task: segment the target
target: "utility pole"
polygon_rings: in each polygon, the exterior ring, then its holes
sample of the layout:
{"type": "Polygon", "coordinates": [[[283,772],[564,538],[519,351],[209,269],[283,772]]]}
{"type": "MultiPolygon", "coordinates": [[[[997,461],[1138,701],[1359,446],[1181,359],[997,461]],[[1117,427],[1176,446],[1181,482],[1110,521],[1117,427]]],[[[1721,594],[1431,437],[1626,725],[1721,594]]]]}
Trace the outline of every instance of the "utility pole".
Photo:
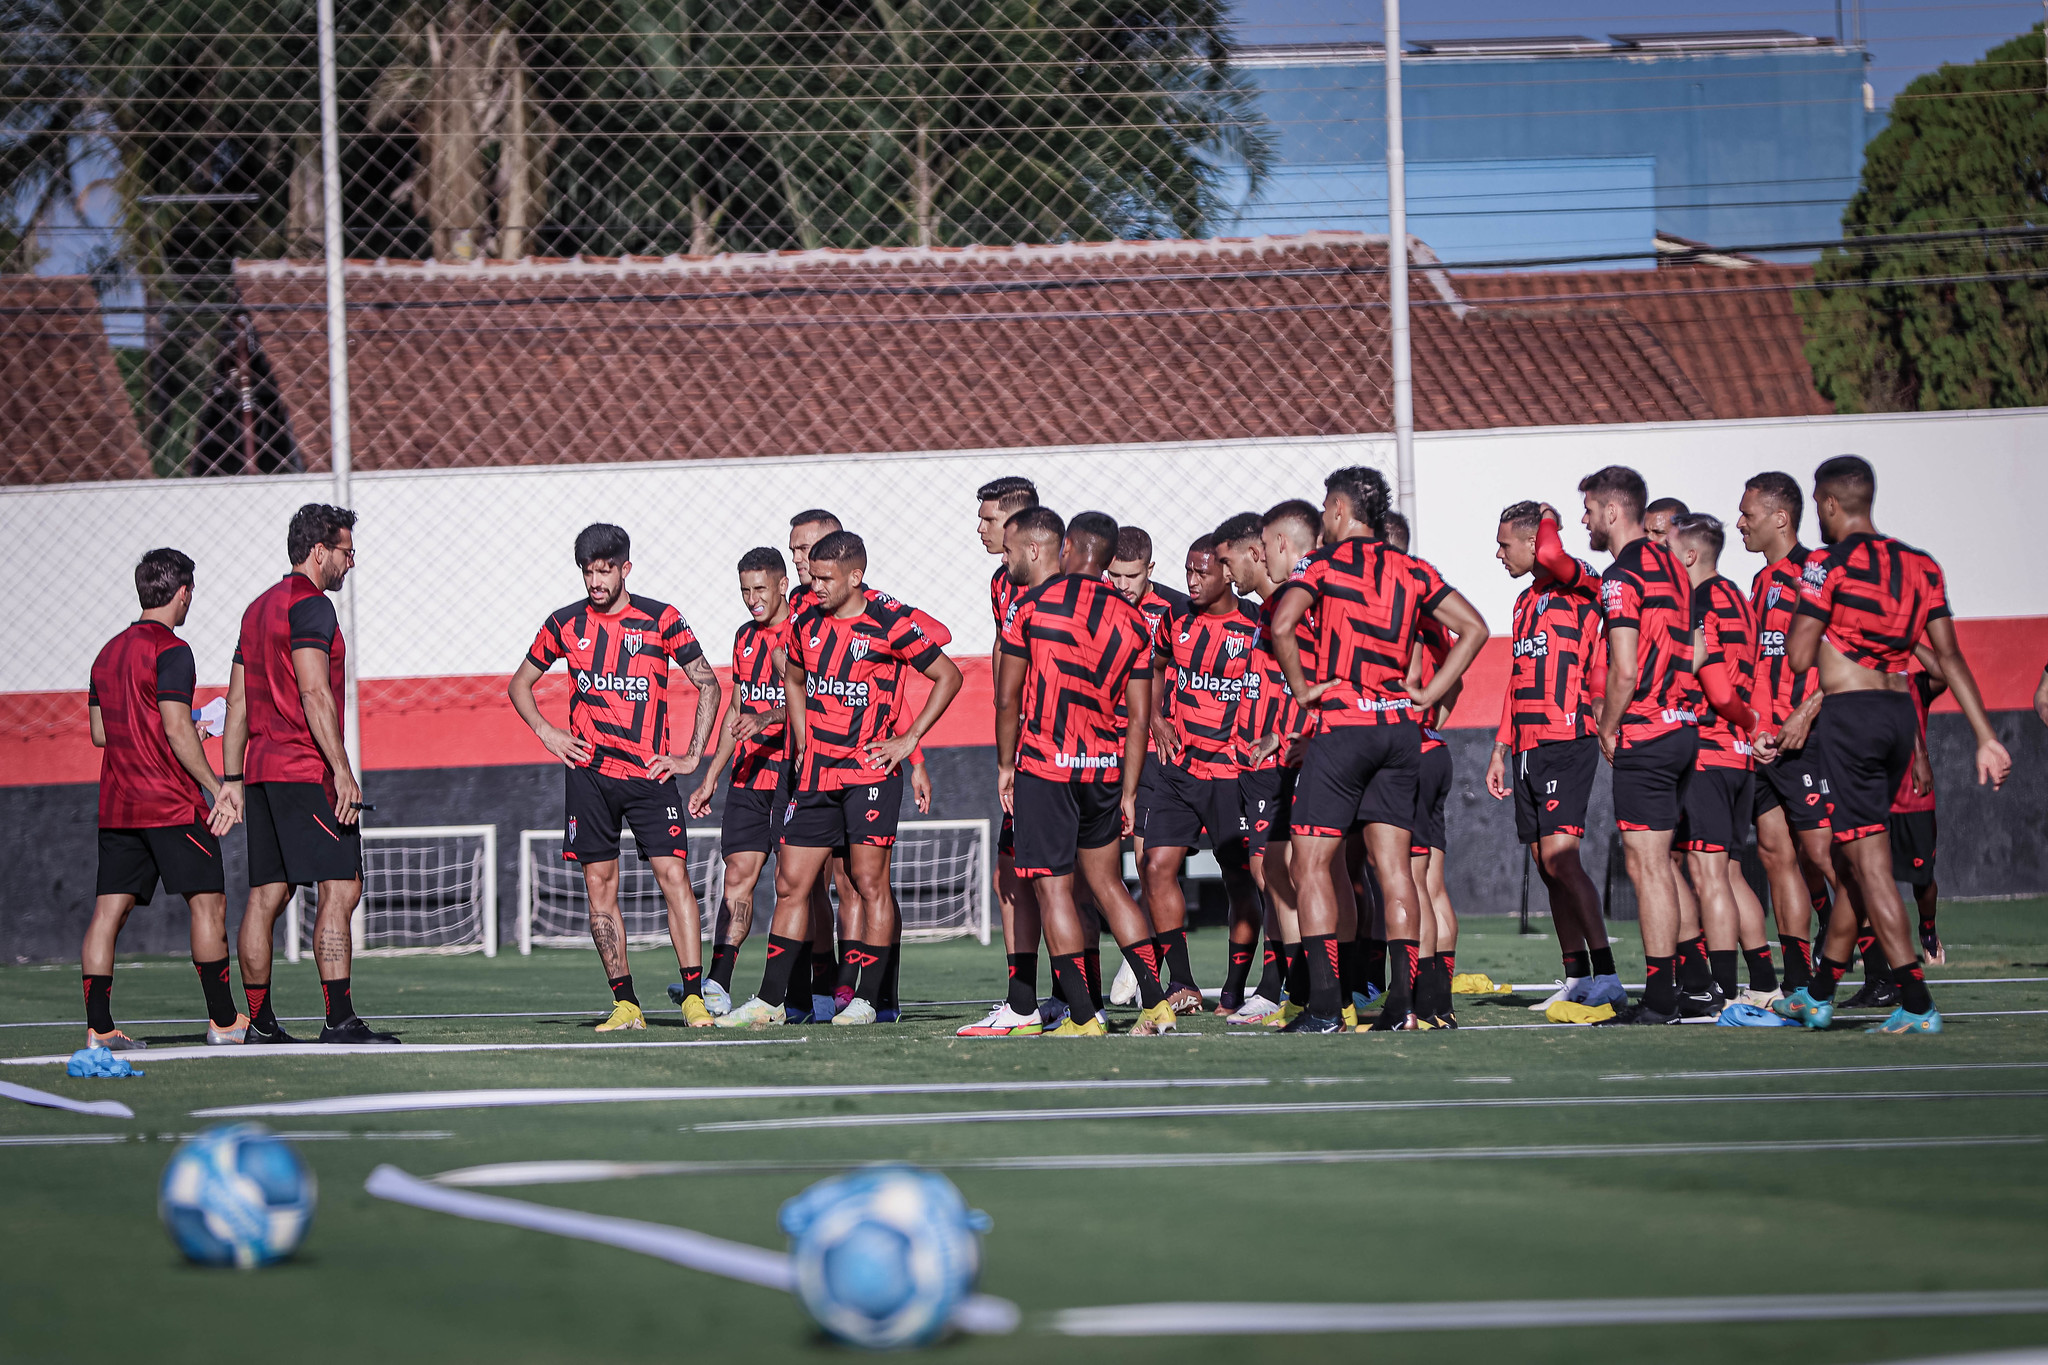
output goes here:
{"type": "Polygon", "coordinates": [[[1384,0],[1387,171],[1389,212],[1389,294],[1393,414],[1396,445],[1396,498],[1398,508],[1410,524],[1411,545],[1419,543],[1415,491],[1411,357],[1409,311],[1409,260],[1405,197],[1405,159],[1402,124],[1400,0],[1384,0]]]}

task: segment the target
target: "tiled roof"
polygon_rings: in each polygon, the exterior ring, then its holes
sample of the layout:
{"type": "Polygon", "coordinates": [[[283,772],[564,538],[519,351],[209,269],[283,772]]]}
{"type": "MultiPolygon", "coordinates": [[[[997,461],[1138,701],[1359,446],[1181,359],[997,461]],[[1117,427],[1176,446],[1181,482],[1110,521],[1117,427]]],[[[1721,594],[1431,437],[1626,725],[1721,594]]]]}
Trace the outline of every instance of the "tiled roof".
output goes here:
{"type": "Polygon", "coordinates": [[[77,277],[0,276],[0,483],[17,484],[149,477],[151,469],[131,405],[102,326],[99,301],[88,279],[77,277]]]}

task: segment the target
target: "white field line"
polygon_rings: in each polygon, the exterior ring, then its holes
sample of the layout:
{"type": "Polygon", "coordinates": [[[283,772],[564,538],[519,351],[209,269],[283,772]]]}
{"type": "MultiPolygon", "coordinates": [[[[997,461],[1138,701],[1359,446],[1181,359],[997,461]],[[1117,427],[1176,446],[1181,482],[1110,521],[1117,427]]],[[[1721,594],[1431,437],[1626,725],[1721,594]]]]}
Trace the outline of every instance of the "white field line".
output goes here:
{"type": "Polygon", "coordinates": [[[384,1093],[193,1110],[194,1117],[281,1117],[642,1102],[828,1098],[932,1094],[980,1094],[1107,1090],[1207,1089],[1267,1086],[1273,1082],[1263,1077],[1219,1078],[986,1082],[941,1082],[865,1085],[747,1085],[679,1087],[522,1088],[384,1093]]]}
{"type": "MultiPolygon", "coordinates": [[[[473,1194],[440,1187],[387,1165],[378,1166],[364,1186],[371,1196],[426,1210],[484,1222],[541,1231],[638,1252],[702,1272],[785,1292],[793,1289],[794,1274],[786,1254],[667,1225],[597,1215],[501,1197],[473,1194]]],[[[970,1333],[999,1334],[1015,1331],[1020,1316],[1015,1304],[987,1295],[973,1295],[956,1310],[953,1324],[970,1333]]]]}
{"type": "Polygon", "coordinates": [[[2048,1290],[2003,1291],[1466,1302],[1392,1304],[1162,1303],[1062,1310],[1051,1317],[1051,1331],[1070,1336],[1203,1336],[1417,1331],[1732,1322],[1764,1322],[2048,1314],[2048,1290]]]}
{"type": "Polygon", "coordinates": [[[1755,1076],[1824,1076],[1846,1074],[1908,1073],[2024,1069],[2048,1069],[2048,1061],[1968,1064],[1905,1064],[1870,1066],[1839,1066],[1824,1068],[1796,1068],[1682,1071],[1646,1073],[1614,1073],[1600,1076],[1603,1081],[1739,1079],[1755,1076]]]}
{"type": "Polygon", "coordinates": [[[1631,1105],[1792,1102],[2048,1098],[2048,1090],[1999,1090],[1995,1091],[1837,1092],[1450,1099],[1166,1105],[1046,1109],[916,1112],[864,1115],[847,1114],[713,1122],[691,1125],[689,1132],[722,1132],[1023,1122],[1131,1118],[1270,1117],[1286,1114],[1379,1113],[1449,1109],[1605,1107],[1631,1105]]]}
{"type": "MultiPolygon", "coordinates": [[[[138,1061],[240,1058],[379,1056],[395,1058],[435,1054],[508,1051],[639,1050],[796,1044],[808,1042],[806,1037],[755,1039],[713,1039],[634,1042],[613,1041],[468,1043],[394,1045],[355,1045],[304,1043],[276,1045],[209,1046],[197,1045],[157,1048],[130,1055],[138,1061]]],[[[19,1066],[62,1064],[69,1060],[70,1053],[0,1059],[0,1065],[19,1066]]]]}
{"type": "MultiPolygon", "coordinates": [[[[1929,976],[1926,983],[1930,986],[1996,984],[2028,984],[2048,982],[2048,977],[1968,978],[1948,978],[1929,976]]],[[[1546,983],[1514,984],[1510,986],[1510,992],[1553,992],[1562,985],[1562,980],[1554,980],[1546,983]]],[[[1644,988],[1642,983],[1623,983],[1625,989],[1638,992],[1644,988]]],[[[1470,998],[1485,999],[1491,997],[1479,996],[1470,998]]]]}
{"type": "MultiPolygon", "coordinates": [[[[1461,1024],[1455,1032],[1498,1031],[1540,1029],[1586,1028],[1592,1025],[1543,1022],[1499,1025],[1461,1024]]],[[[1942,1011],[1943,1019],[2048,1015],[2048,1009],[2024,1010],[1960,1011],[1942,1011]]],[[[1258,1028],[1240,1028],[1226,1031],[1219,1036],[1232,1037],[1249,1037],[1277,1035],[1278,1030],[1258,1028]]],[[[1837,1018],[1878,1020],[1888,1013],[1882,1010],[1860,1011],[1837,1011],[1837,1018]]],[[[1683,1019],[1683,1024],[1715,1026],[1714,1019],[1683,1019]]]]}
{"type": "MultiPolygon", "coordinates": [[[[108,1134],[67,1134],[0,1137],[0,1147],[31,1147],[97,1145],[128,1142],[181,1142],[195,1137],[195,1133],[132,1134],[112,1133],[108,1134]]],[[[331,1131],[280,1131],[274,1135],[296,1142],[362,1139],[373,1140],[444,1140],[454,1136],[453,1131],[352,1132],[335,1130],[331,1131]]]]}
{"type": "Polygon", "coordinates": [[[89,1115],[119,1118],[134,1118],[134,1112],[127,1106],[117,1101],[83,1101],[17,1084],[0,1081],[0,1098],[13,1099],[30,1105],[89,1115]]]}
{"type": "MultiPolygon", "coordinates": [[[[1281,1152],[1083,1154],[923,1160],[923,1164],[942,1169],[989,1171],[1065,1171],[1240,1167],[1309,1166],[1451,1160],[1521,1160],[1702,1155],[1765,1155],[1906,1150],[1959,1147],[2037,1146],[2048,1140],[2040,1135],[1827,1140],[1380,1149],[1342,1149],[1281,1152]]],[[[500,1163],[451,1170],[429,1178],[438,1185],[469,1188],[585,1183],[659,1176],[700,1176],[839,1171],[863,1162],[698,1161],[625,1162],[591,1159],[500,1163]]]]}

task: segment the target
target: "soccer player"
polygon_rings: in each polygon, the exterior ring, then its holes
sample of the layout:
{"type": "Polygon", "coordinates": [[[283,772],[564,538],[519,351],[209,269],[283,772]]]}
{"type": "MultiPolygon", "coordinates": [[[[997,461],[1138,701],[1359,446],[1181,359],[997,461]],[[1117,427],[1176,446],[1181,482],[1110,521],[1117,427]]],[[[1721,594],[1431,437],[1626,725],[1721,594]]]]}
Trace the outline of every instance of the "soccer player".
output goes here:
{"type": "Polygon", "coordinates": [[[587,591],[585,597],[550,614],[507,687],[513,706],[549,751],[564,763],[566,834],[562,857],[584,871],[591,931],[614,998],[613,1010],[597,1031],[644,1030],[646,1017],[634,990],[617,895],[621,826],[630,825],[639,855],[653,873],[666,901],[669,934],[682,976],[681,1013],[689,1027],[707,1027],[713,1020],[703,1000],[700,909],[688,878],[687,806],[675,778],[697,771],[719,713],[722,689],[688,623],[674,606],[629,592],[631,540],[616,524],[596,523],[578,533],[573,552],[587,591]],[[696,718],[689,748],[680,756],[670,754],[668,716],[671,660],[697,691],[696,718]],[[540,712],[532,687],[557,660],[566,660],[572,683],[568,730],[557,728],[540,712]]]}
{"type": "Polygon", "coordinates": [[[750,618],[735,634],[732,653],[734,700],[715,755],[689,800],[689,814],[695,820],[707,816],[720,772],[731,762],[731,779],[721,825],[721,849],[724,860],[722,906],[715,931],[713,956],[703,990],[705,1006],[714,1017],[730,1012],[730,983],[739,953],[750,931],[755,886],[781,831],[781,813],[788,794],[788,765],[785,752],[785,689],[772,661],[790,614],[783,556],[772,547],[756,547],[742,556],[737,566],[741,596],[750,618]]]}
{"type": "Polygon", "coordinates": [[[1006,528],[1007,568],[1019,592],[1003,635],[997,690],[997,761],[1002,804],[1014,817],[1017,876],[1035,884],[1057,985],[1069,1011],[1051,1037],[1103,1036],[1107,1030],[1096,1004],[1085,952],[1094,934],[1084,927],[1073,889],[1077,864],[1138,980],[1144,1010],[1131,1033],[1147,1037],[1175,1031],[1175,1016],[1160,982],[1150,923],[1132,899],[1121,878],[1120,836],[1132,826],[1149,716],[1151,633],[1146,620],[1103,577],[1116,542],[1116,523],[1104,513],[1084,511],[1067,527],[1052,509],[1036,506],[1014,513],[1006,528]]]}
{"type": "Polygon", "coordinates": [[[760,993],[717,1022],[722,1026],[756,1028],[783,1023],[793,961],[809,919],[812,890],[834,849],[842,847],[863,907],[865,939],[845,943],[846,958],[860,970],[855,999],[832,1017],[834,1027],[874,1024],[896,932],[896,907],[889,888],[889,863],[900,816],[903,764],[958,694],[962,681],[958,668],[919,624],[919,612],[889,597],[865,593],[866,548],[859,535],[839,530],[820,539],[808,552],[814,598],[786,627],[784,673],[786,696],[806,699],[787,713],[797,771],[777,858],[775,913],[760,993]],[[894,733],[903,668],[908,664],[933,681],[923,709],[903,734],[894,733]]]}
{"type": "Polygon", "coordinates": [[[1668,546],[1670,533],[1675,518],[1689,514],[1690,509],[1682,500],[1672,497],[1663,497],[1647,503],[1643,513],[1644,532],[1653,543],[1662,546],[1668,546]]]}
{"type": "Polygon", "coordinates": [[[1783,954],[1783,990],[1791,991],[1809,983],[1812,963],[1809,909],[1827,912],[1833,885],[1830,825],[1831,792],[1821,748],[1807,740],[1822,697],[1814,672],[1792,670],[1786,648],[1800,594],[1802,571],[1813,552],[1798,542],[1805,498],[1794,478],[1772,470],[1752,477],[1745,485],[1736,526],[1746,549],[1768,561],[1751,582],[1751,608],[1758,628],[1758,671],[1753,703],[1758,711],[1759,739],[1770,734],[1776,747],[1772,758],[1756,765],[1754,821],[1759,855],[1768,881],[1783,954]]]}
{"type": "MultiPolygon", "coordinates": [[[[1869,463],[1846,454],[1821,463],[1814,476],[1813,501],[1827,551],[1810,558],[1802,574],[1802,595],[1787,652],[1795,670],[1817,665],[1824,699],[1814,731],[1828,760],[1836,804],[1832,823],[1838,874],[1856,895],[1890,963],[1901,997],[1899,1006],[1874,1031],[1893,1034],[1940,1032],[1942,1022],[1929,993],[1893,877],[1888,825],[1890,801],[1911,766],[1918,731],[1905,673],[1914,648],[1924,639],[1978,740],[1975,765],[1979,782],[2001,787],[2011,769],[2011,757],[1995,736],[1972,673],[1958,646],[1941,568],[1929,555],[1876,531],[1871,518],[1877,480],[1869,463]]],[[[1775,1003],[1775,1011],[1819,1029],[1831,1024],[1834,994],[1857,929],[1854,915],[1831,915],[1822,957],[1810,985],[1775,1003]]]]}
{"type": "Polygon", "coordinates": [[[372,1030],[354,1011],[350,986],[352,947],[350,920],[361,894],[360,789],[344,748],[343,705],[346,647],[329,594],[339,590],[355,560],[353,510],[311,503],[297,510],[288,527],[287,548],[292,570],[245,609],[232,668],[224,740],[224,796],[246,813],[250,891],[237,939],[249,1020],[246,1043],[294,1042],[279,1026],[270,997],[273,922],[296,885],[317,885],[314,949],[325,1001],[323,1043],[396,1044],[397,1036],[372,1030]]]}
{"type": "Polygon", "coordinates": [[[1510,678],[1486,778],[1487,790],[1498,800],[1513,796],[1518,840],[1528,847],[1546,891],[1563,959],[1563,979],[1554,995],[1532,1007],[1539,1010],[1560,999],[1592,1006],[1627,1004],[1602,918],[1597,891],[1584,870],[1579,852],[1599,760],[1596,687],[1604,678],[1598,577],[1589,565],[1571,556],[1561,544],[1559,512],[1548,504],[1524,500],[1501,513],[1496,556],[1512,578],[1534,575],[1514,604],[1510,678]]]}
{"type": "Polygon", "coordinates": [[[1680,921],[1673,843],[1698,755],[1697,718],[1704,705],[1694,677],[1689,579],[1668,548],[1650,539],[1643,524],[1646,489],[1640,474],[1624,466],[1610,466],[1584,478],[1579,485],[1591,548],[1614,555],[1601,586],[1608,664],[1597,731],[1602,751],[1612,767],[1615,813],[1629,875],[1636,890],[1646,962],[1646,990],[1637,1005],[1620,1007],[1608,1024],[1669,1024],[1678,1018],[1676,959],[1680,921]]]}
{"type": "Polygon", "coordinates": [[[1204,1007],[1187,949],[1186,904],[1179,878],[1186,856],[1207,833],[1230,899],[1233,943],[1248,932],[1255,941],[1259,916],[1257,893],[1249,872],[1248,844],[1241,831],[1238,783],[1237,716],[1258,623],[1245,604],[1235,597],[1214,536],[1202,536],[1188,547],[1185,564],[1190,602],[1166,619],[1155,641],[1154,666],[1162,672],[1162,711],[1151,723],[1161,762],[1145,827],[1146,848],[1140,872],[1173,1012],[1190,1014],[1204,1007]]]}
{"type": "Polygon", "coordinates": [[[1376,1031],[1414,1029],[1413,990],[1418,970],[1418,907],[1409,864],[1421,738],[1414,714],[1427,715],[1458,681],[1488,637],[1479,614],[1431,569],[1384,543],[1389,490],[1379,470],[1359,465],[1328,475],[1322,520],[1323,546],[1281,587],[1271,626],[1273,650],[1297,702],[1316,709],[1320,727],[1310,740],[1294,796],[1290,854],[1298,887],[1303,946],[1311,978],[1308,1010],[1286,1027],[1298,1032],[1328,1033],[1342,1031],[1334,865],[1346,831],[1354,820],[1364,821],[1365,843],[1384,899],[1391,976],[1380,1018],[1360,1027],[1376,1031]],[[1404,683],[1421,614],[1440,620],[1457,638],[1436,677],[1417,694],[1404,683]],[[1297,635],[1311,606],[1318,608],[1314,678],[1305,673],[1297,635]]]}
{"type": "Polygon", "coordinates": [[[1895,880],[1914,888],[1922,957],[1929,964],[1945,965],[1945,955],[1936,927],[1938,888],[1936,876],[1937,827],[1934,782],[1926,740],[1927,710],[1947,688],[1939,673],[1923,666],[1910,673],[1918,730],[1914,758],[1908,775],[1894,796],[1888,824],[1895,880]]]}
{"type": "Polygon", "coordinates": [[[188,902],[192,958],[208,1011],[207,1044],[244,1043],[248,1020],[236,1011],[229,978],[223,866],[218,839],[240,816],[238,795],[225,791],[204,751],[191,707],[197,674],[191,648],[174,632],[187,619],[194,592],[194,561],[174,548],[146,552],[133,571],[141,617],[104,645],[92,665],[88,701],[91,738],[103,752],[98,799],[98,867],[94,908],[81,953],[88,1046],[128,1052],[146,1046],[115,1026],[110,1009],[116,936],[136,904],[149,904],[159,883],[188,902]]]}

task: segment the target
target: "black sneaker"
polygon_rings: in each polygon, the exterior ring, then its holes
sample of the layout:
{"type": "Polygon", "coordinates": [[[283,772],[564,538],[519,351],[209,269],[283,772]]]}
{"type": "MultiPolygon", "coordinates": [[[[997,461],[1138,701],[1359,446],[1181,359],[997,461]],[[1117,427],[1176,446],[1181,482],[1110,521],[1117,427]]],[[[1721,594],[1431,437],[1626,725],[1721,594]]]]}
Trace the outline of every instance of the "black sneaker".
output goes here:
{"type": "Polygon", "coordinates": [[[1705,992],[1679,992],[1677,999],[1677,1017],[1685,1019],[1717,1018],[1727,1004],[1726,999],[1717,985],[1705,992]]]}
{"type": "Polygon", "coordinates": [[[325,1044],[399,1044],[400,1038],[394,1034],[374,1031],[359,1016],[352,1016],[337,1026],[322,1027],[318,1042],[325,1044]]]}
{"type": "Polygon", "coordinates": [[[1397,1010],[1393,1004],[1387,1004],[1372,1023],[1363,1029],[1368,1032],[1397,1031],[1416,1031],[1419,1027],[1417,1017],[1413,1010],[1405,1007],[1397,1010]]]}
{"type": "Polygon", "coordinates": [[[1302,1033],[1325,1034],[1342,1033],[1346,1030],[1341,1018],[1320,1016],[1305,1012],[1291,1022],[1281,1027],[1280,1033],[1302,1033]]]}
{"type": "Polygon", "coordinates": [[[1594,1023],[1595,1027],[1624,1025],[1673,1025],[1682,1017],[1678,1012],[1668,1013],[1656,1009],[1645,1003],[1620,1006],[1612,1018],[1594,1023]]]}
{"type": "Polygon", "coordinates": [[[1892,983],[1866,980],[1860,989],[1839,1007],[1847,1009],[1890,1009],[1900,1005],[1900,995],[1897,987],[1892,983]]]}
{"type": "Polygon", "coordinates": [[[267,1031],[252,1020],[247,1027],[244,1040],[245,1045],[270,1044],[291,1044],[299,1041],[284,1031],[279,1023],[273,1019],[271,1028],[267,1031]]]}

